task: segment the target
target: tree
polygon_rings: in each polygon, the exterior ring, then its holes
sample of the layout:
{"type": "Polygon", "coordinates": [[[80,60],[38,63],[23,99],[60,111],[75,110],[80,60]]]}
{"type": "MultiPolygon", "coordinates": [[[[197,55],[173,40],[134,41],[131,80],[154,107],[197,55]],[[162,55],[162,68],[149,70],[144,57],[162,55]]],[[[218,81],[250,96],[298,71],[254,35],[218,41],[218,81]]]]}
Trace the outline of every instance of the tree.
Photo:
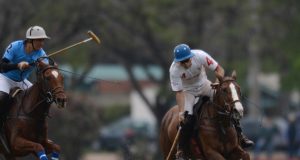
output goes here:
{"type": "Polygon", "coordinates": [[[150,109],[154,112],[159,123],[164,114],[174,102],[174,97],[169,87],[169,66],[172,61],[172,51],[174,46],[179,43],[188,43],[193,48],[201,48],[207,51],[223,65],[226,70],[238,69],[239,79],[242,88],[248,88],[244,81],[249,69],[258,58],[261,62],[256,70],[267,72],[279,72],[283,77],[283,86],[287,91],[298,86],[299,77],[298,72],[300,65],[298,52],[299,48],[298,42],[299,24],[299,2],[291,0],[283,1],[261,2],[254,14],[258,15],[259,21],[250,21],[249,4],[240,1],[196,0],[177,1],[169,0],[154,1],[150,0],[130,0],[126,1],[118,0],[104,0],[100,1],[94,0],[87,1],[81,0],[75,2],[66,0],[54,2],[50,0],[40,1],[33,0],[24,2],[20,1],[0,1],[2,8],[0,16],[0,47],[2,51],[14,37],[23,38],[27,27],[33,24],[43,25],[52,38],[46,47],[46,51],[56,50],[86,38],[85,32],[89,29],[93,30],[102,40],[102,45],[89,44],[66,51],[68,53],[53,57],[59,63],[69,62],[76,71],[80,68],[84,68],[81,76],[73,75],[71,88],[76,89],[95,65],[105,63],[121,64],[126,69],[133,87],[141,96],[150,109]],[[155,105],[151,103],[144,94],[141,86],[133,70],[136,64],[143,66],[144,71],[152,81],[158,85],[160,89],[155,105]],[[149,70],[149,65],[158,65],[163,73],[161,79],[154,77],[149,70]],[[258,46],[257,57],[247,58],[253,55],[251,48],[251,43],[258,46]],[[258,30],[256,35],[252,35],[251,28],[258,30]],[[14,2],[14,8],[8,7],[14,2]],[[254,36],[259,36],[259,42],[254,36]]]}

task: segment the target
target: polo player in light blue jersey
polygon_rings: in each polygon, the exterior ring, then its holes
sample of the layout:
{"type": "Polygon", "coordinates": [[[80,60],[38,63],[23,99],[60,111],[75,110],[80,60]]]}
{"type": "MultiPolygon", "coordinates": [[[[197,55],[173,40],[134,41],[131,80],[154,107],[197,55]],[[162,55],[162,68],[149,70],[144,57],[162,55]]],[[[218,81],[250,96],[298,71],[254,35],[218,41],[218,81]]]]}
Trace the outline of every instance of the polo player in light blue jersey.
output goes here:
{"type": "Polygon", "coordinates": [[[39,26],[32,26],[27,30],[26,35],[26,40],[19,40],[15,41],[8,45],[6,49],[0,62],[0,113],[1,115],[6,112],[9,108],[6,106],[8,102],[10,88],[19,87],[25,90],[32,86],[32,83],[27,80],[27,79],[32,72],[34,67],[29,65],[41,57],[46,56],[45,52],[42,48],[44,44],[45,39],[50,39],[46,34],[45,30],[39,26]]]}
{"type": "Polygon", "coordinates": [[[8,45],[6,49],[0,62],[0,112],[1,116],[6,113],[9,109],[8,102],[9,96],[9,92],[11,88],[18,87],[24,90],[32,86],[32,83],[27,80],[27,79],[32,72],[34,67],[29,65],[39,58],[46,55],[45,51],[41,48],[45,45],[44,44],[45,39],[49,39],[45,32],[43,28],[39,26],[32,26],[27,30],[26,35],[26,40],[19,40],[15,41],[8,45]]]}
{"type": "MultiPolygon", "coordinates": [[[[11,88],[18,87],[24,90],[30,88],[33,84],[27,79],[34,69],[34,66],[29,64],[34,63],[38,58],[47,56],[43,49],[44,43],[46,39],[51,39],[46,34],[45,30],[39,26],[33,26],[29,27],[26,33],[26,40],[19,40],[15,41],[8,45],[6,49],[0,62],[0,114],[1,118],[5,116],[9,110],[9,93],[11,88]]],[[[37,155],[40,160],[47,160],[45,153],[42,149],[37,155]]],[[[52,154],[52,159],[58,159],[59,155],[54,151],[52,154]]],[[[48,60],[43,60],[48,64],[48,60]]]]}

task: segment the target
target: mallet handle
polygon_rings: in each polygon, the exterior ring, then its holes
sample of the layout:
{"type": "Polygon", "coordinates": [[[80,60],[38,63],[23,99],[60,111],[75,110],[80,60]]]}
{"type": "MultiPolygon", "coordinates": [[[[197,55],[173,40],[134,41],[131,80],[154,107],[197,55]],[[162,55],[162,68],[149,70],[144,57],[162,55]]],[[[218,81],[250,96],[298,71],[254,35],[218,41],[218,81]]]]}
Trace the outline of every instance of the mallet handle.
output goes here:
{"type": "Polygon", "coordinates": [[[172,144],[171,148],[167,157],[166,160],[170,160],[171,157],[173,152],[174,152],[175,147],[178,141],[179,136],[181,133],[180,134],[181,130],[181,128],[180,126],[177,132],[174,140],[172,144]]]}
{"type": "Polygon", "coordinates": [[[49,57],[62,52],[75,46],[79,45],[83,43],[85,43],[93,39],[94,38],[89,38],[87,39],[82,41],[69,46],[59,50],[52,53],[48,54],[48,58],[49,57]]]}

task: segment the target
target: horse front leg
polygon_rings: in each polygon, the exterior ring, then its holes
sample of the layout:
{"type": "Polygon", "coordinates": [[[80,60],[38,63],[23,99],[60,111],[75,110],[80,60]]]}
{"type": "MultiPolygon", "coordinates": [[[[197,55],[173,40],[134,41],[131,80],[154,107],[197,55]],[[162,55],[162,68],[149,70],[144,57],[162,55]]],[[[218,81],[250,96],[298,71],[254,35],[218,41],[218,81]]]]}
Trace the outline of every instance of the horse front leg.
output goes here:
{"type": "Polygon", "coordinates": [[[241,160],[239,159],[244,160],[250,160],[250,156],[249,153],[244,150],[239,146],[235,148],[232,152],[233,153],[229,155],[229,159],[232,160],[241,160]]]}
{"type": "Polygon", "coordinates": [[[29,152],[34,152],[36,157],[38,157],[39,160],[48,160],[47,155],[46,157],[45,151],[42,145],[41,144],[30,141],[22,137],[16,137],[11,145],[12,151],[14,153],[22,153],[26,152],[31,153],[29,152]]]}
{"type": "Polygon", "coordinates": [[[61,151],[61,149],[59,145],[55,144],[52,140],[48,139],[42,144],[45,146],[46,152],[48,154],[52,153],[51,154],[51,160],[57,160],[59,159],[59,155],[61,151]]]}
{"type": "Polygon", "coordinates": [[[226,160],[220,153],[214,150],[210,149],[210,150],[204,152],[206,153],[204,153],[206,158],[208,159],[206,160],[226,160]]]}

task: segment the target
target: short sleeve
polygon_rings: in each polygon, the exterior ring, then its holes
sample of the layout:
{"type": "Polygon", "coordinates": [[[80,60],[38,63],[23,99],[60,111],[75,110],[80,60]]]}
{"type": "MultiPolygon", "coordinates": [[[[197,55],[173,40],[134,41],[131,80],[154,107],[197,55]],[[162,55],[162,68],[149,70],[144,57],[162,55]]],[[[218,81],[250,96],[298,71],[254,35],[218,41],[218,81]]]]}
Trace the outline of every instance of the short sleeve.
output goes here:
{"type": "Polygon", "coordinates": [[[6,49],[3,55],[3,58],[5,58],[9,60],[10,61],[12,61],[14,57],[15,47],[14,49],[12,42],[6,49]]]}
{"type": "Polygon", "coordinates": [[[213,59],[207,52],[200,50],[196,50],[195,52],[197,53],[195,54],[197,58],[201,63],[202,64],[207,68],[213,71],[217,68],[218,64],[218,62],[213,59]]]}
{"type": "Polygon", "coordinates": [[[171,66],[170,71],[170,80],[172,91],[179,91],[183,89],[182,82],[182,80],[179,73],[178,74],[178,70],[177,70],[174,62],[171,66]]]}
{"type": "Polygon", "coordinates": [[[174,75],[170,75],[170,77],[171,87],[173,91],[179,91],[183,89],[182,85],[181,78],[174,75]]]}

